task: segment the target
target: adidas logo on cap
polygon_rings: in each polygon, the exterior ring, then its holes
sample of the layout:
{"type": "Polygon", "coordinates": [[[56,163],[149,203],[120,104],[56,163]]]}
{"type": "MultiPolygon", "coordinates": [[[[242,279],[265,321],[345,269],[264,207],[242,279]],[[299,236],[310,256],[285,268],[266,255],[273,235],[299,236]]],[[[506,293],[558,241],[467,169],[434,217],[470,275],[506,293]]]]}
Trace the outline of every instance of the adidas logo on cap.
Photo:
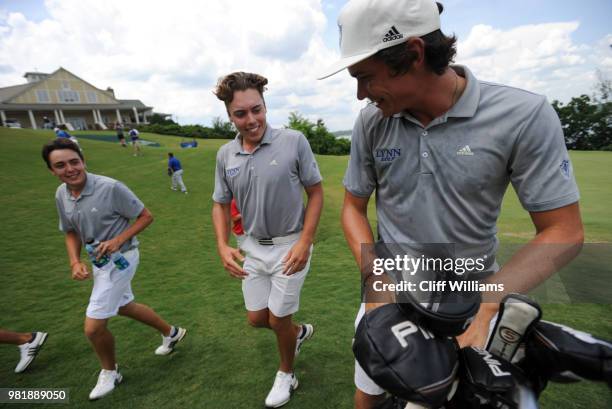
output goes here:
{"type": "Polygon", "coordinates": [[[399,32],[395,26],[392,26],[390,30],[385,35],[382,41],[387,42],[403,38],[403,34],[399,33],[399,32]]]}

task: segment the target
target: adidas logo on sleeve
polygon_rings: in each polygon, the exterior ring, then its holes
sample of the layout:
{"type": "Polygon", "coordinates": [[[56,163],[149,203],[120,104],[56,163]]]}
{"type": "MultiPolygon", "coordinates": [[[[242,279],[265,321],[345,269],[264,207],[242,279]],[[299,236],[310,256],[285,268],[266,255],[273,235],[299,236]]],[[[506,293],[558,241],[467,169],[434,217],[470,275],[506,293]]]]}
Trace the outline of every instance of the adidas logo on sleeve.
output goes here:
{"type": "Polygon", "coordinates": [[[382,41],[385,42],[393,41],[394,40],[401,39],[405,36],[399,32],[395,26],[392,26],[390,30],[385,35],[382,41]]]}

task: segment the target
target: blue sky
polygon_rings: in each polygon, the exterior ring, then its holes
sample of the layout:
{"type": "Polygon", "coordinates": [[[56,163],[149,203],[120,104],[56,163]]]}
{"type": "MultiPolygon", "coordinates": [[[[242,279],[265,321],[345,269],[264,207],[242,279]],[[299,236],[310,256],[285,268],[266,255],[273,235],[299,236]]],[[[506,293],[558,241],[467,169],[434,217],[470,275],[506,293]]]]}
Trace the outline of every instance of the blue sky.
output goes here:
{"type": "MultiPolygon", "coordinates": [[[[575,40],[581,42],[592,42],[599,39],[611,31],[612,21],[612,0],[584,0],[580,1],[568,0],[472,0],[446,0],[441,2],[446,7],[442,15],[442,22],[443,30],[449,34],[454,32],[459,38],[466,36],[475,24],[488,24],[502,29],[506,29],[522,25],[566,21],[578,21],[582,23],[580,28],[576,33],[575,40]]],[[[326,39],[331,46],[337,44],[337,32],[335,24],[340,11],[346,0],[329,0],[323,1],[325,13],[330,23],[326,32],[326,39]]]]}
{"type": "MultiPolygon", "coordinates": [[[[173,113],[181,123],[208,123],[216,116],[225,116],[223,108],[211,93],[217,78],[225,73],[239,69],[259,72],[271,79],[267,96],[270,123],[283,125],[290,111],[297,111],[312,119],[323,118],[331,129],[349,129],[363,102],[356,101],[354,81],[345,72],[323,82],[315,79],[320,70],[338,57],[338,37],[336,21],[344,0],[218,0],[212,3],[193,0],[153,1],[125,0],[0,0],[0,87],[23,83],[23,72],[37,70],[51,73],[61,65],[99,88],[113,87],[120,98],[139,98],[159,111],[173,113]]],[[[593,93],[597,70],[612,78],[612,0],[561,1],[541,0],[446,0],[442,21],[443,32],[457,34],[459,41],[457,62],[468,66],[479,78],[529,89],[553,99],[567,101],[574,96],[593,93]]]]}

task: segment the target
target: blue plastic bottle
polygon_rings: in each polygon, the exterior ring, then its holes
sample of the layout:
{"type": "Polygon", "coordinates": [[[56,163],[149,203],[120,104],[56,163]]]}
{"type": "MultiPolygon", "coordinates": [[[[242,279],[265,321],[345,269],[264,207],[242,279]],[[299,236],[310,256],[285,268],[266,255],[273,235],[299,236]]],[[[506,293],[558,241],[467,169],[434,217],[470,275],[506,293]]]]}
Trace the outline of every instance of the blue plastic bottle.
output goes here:
{"type": "Polygon", "coordinates": [[[116,252],[111,255],[111,258],[118,270],[125,270],[129,265],[129,263],[126,258],[125,258],[121,252],[116,252]]]}
{"type": "Polygon", "coordinates": [[[85,247],[86,251],[93,265],[99,268],[103,267],[110,261],[110,257],[106,254],[97,260],[96,249],[99,244],[100,243],[91,239],[87,241],[85,247]]]}

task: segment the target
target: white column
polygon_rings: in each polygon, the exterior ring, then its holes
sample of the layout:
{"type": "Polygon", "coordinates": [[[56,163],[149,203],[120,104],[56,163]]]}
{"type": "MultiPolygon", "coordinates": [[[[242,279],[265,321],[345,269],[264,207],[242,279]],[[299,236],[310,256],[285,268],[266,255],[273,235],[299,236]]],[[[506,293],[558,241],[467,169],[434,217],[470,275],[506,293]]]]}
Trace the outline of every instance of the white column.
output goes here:
{"type": "Polygon", "coordinates": [[[96,115],[96,110],[94,109],[92,109],[93,118],[94,124],[98,122],[97,113],[96,115]]]}
{"type": "Polygon", "coordinates": [[[6,118],[7,119],[4,111],[2,110],[0,110],[0,118],[2,122],[3,126],[6,122],[6,118]]]}
{"type": "Polygon", "coordinates": [[[33,110],[28,110],[28,112],[32,127],[32,129],[37,129],[37,127],[34,115],[32,111],[33,110]]]}
{"type": "Polygon", "coordinates": [[[121,123],[123,122],[122,119],[119,109],[116,109],[116,112],[117,122],[121,123]]]}
{"type": "Polygon", "coordinates": [[[101,113],[102,112],[98,109],[96,110],[97,112],[100,125],[101,124],[103,124],[103,119],[101,113]]]}
{"type": "Polygon", "coordinates": [[[66,122],[63,112],[64,111],[60,109],[59,112],[60,117],[62,125],[63,124],[67,123],[66,122]]]}
{"type": "Polygon", "coordinates": [[[56,125],[60,123],[59,114],[58,115],[58,110],[54,110],[55,123],[56,125]]]}
{"type": "Polygon", "coordinates": [[[138,124],[140,123],[138,115],[138,112],[136,107],[133,107],[133,111],[135,116],[136,123],[138,124]]]}

